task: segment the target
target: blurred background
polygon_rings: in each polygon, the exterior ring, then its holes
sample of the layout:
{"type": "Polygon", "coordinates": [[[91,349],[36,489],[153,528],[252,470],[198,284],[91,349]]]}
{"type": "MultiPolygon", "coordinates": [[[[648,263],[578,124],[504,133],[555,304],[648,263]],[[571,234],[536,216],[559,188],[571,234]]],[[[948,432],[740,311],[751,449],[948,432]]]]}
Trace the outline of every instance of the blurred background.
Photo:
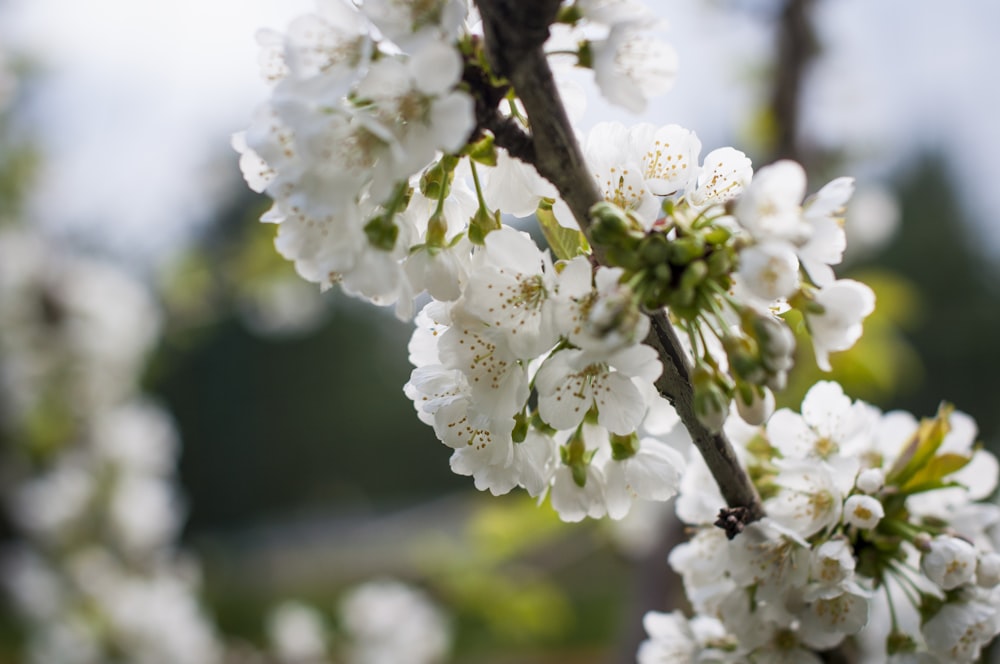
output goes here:
{"type": "MultiPolygon", "coordinates": [[[[2,573],[8,599],[0,614],[0,662],[257,662],[394,661],[357,659],[382,622],[415,625],[414,662],[633,662],[643,611],[677,605],[665,554],[679,530],[663,510],[650,509],[621,522],[567,526],[523,496],[485,497],[448,469],[448,450],[418,421],[401,388],[409,375],[406,346],[411,329],[390,314],[301,281],[272,248],[274,228],[256,222],[269,203],[245,189],[228,142],[268,92],[257,74],[255,30],[281,28],[313,5],[306,0],[186,0],[157,4],[107,0],[0,0],[0,400],[2,573]],[[367,611],[374,617],[364,626],[350,622],[367,611]]],[[[870,283],[880,303],[856,349],[833,357],[834,375],[853,397],[930,416],[943,398],[977,418],[983,442],[997,450],[1000,316],[1000,187],[999,80],[991,66],[1000,59],[1000,4],[973,0],[941,10],[927,2],[841,0],[667,0],[651,3],[670,22],[666,36],[681,56],[677,87],[637,119],[593,96],[585,119],[677,123],[698,131],[706,150],[734,144],[761,165],[784,156],[806,163],[812,192],[835,175],[856,175],[859,188],[848,215],[848,259],[838,273],[870,283]]],[[[795,405],[819,373],[805,344],[783,405],[795,405]]]]}

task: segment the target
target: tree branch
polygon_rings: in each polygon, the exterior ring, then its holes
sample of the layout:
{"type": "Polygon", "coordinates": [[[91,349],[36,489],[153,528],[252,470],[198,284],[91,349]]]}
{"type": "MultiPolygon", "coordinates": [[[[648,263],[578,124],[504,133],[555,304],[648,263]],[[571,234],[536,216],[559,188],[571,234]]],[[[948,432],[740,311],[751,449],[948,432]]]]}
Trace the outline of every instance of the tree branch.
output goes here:
{"type": "Polygon", "coordinates": [[[802,160],[799,142],[801,92],[807,69],[819,51],[817,40],[811,21],[811,14],[814,4],[814,0],[787,0],[782,10],[778,30],[774,80],[770,108],[776,129],[775,143],[771,160],[786,159],[802,160]]]}
{"type": "MultiPolygon", "coordinates": [[[[528,115],[534,152],[533,166],[554,185],[589,239],[591,230],[590,209],[603,199],[587,166],[561,101],[543,50],[543,45],[548,36],[548,27],[554,19],[559,6],[558,0],[539,0],[535,2],[520,0],[476,0],[483,19],[487,54],[496,73],[506,77],[512,84],[528,115]]],[[[710,469],[729,507],[739,509],[741,523],[748,523],[764,515],[760,500],[748,476],[739,465],[734,450],[724,434],[713,434],[696,418],[690,363],[665,312],[653,313],[651,331],[646,343],[657,349],[664,370],[655,386],[672,403],[710,469]]],[[[598,262],[606,264],[599,244],[591,242],[598,262]]]]}

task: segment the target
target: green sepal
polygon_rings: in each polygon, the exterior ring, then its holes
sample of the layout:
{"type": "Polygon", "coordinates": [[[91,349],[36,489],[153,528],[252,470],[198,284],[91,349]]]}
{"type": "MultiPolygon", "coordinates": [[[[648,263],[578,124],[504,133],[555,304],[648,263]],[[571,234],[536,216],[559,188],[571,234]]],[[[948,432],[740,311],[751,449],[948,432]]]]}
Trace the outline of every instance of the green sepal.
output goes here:
{"type": "Polygon", "coordinates": [[[581,488],[586,485],[587,473],[587,468],[596,450],[588,451],[583,438],[581,425],[576,431],[568,443],[560,448],[560,454],[563,464],[569,467],[574,481],[581,488]]]}
{"type": "Polygon", "coordinates": [[[497,151],[494,142],[494,137],[490,134],[486,134],[483,138],[476,142],[468,145],[463,151],[471,159],[477,163],[492,167],[497,166],[497,151]]]}
{"type": "Polygon", "coordinates": [[[545,238],[556,259],[563,260],[568,260],[580,255],[589,254],[591,250],[586,238],[579,230],[567,228],[559,224],[552,211],[552,204],[546,200],[541,200],[536,212],[540,227],[545,238]]]}
{"type": "Polygon", "coordinates": [[[525,439],[530,427],[530,419],[528,415],[522,411],[514,416],[515,423],[511,434],[513,443],[522,443],[525,439]]]}
{"type": "Polygon", "coordinates": [[[543,434],[551,436],[557,433],[558,430],[553,427],[543,420],[537,410],[532,413],[530,420],[532,428],[533,428],[543,434]]]}
{"type": "Polygon", "coordinates": [[[556,15],[555,22],[570,25],[574,25],[579,21],[584,18],[584,14],[577,5],[575,3],[561,7],[556,15]]]}
{"type": "Polygon", "coordinates": [[[886,638],[886,654],[890,656],[898,654],[915,653],[917,650],[917,643],[913,637],[901,631],[892,631],[886,638]]]}
{"type": "Polygon", "coordinates": [[[633,457],[638,452],[639,446],[639,439],[637,434],[634,432],[627,435],[620,435],[612,434],[610,437],[610,442],[612,453],[612,458],[617,461],[621,461],[633,457]]]}
{"type": "Polygon", "coordinates": [[[399,232],[398,228],[387,214],[383,214],[370,220],[364,227],[364,231],[369,242],[372,246],[385,251],[390,251],[394,248],[399,232]]]}
{"type": "Polygon", "coordinates": [[[921,624],[925,623],[939,612],[944,605],[948,602],[948,594],[943,598],[937,597],[928,593],[920,593],[921,600],[918,609],[921,619],[921,624]]]}
{"type": "Polygon", "coordinates": [[[501,220],[499,210],[492,213],[486,208],[481,205],[477,210],[476,214],[470,219],[470,223],[468,231],[468,237],[473,244],[481,245],[485,245],[485,237],[491,232],[501,228],[501,220]]]}
{"type": "Polygon", "coordinates": [[[421,193],[428,198],[432,200],[441,200],[449,195],[452,181],[454,176],[454,165],[446,161],[447,156],[425,170],[420,179],[419,186],[421,193]]]}
{"type": "Polygon", "coordinates": [[[593,69],[593,51],[591,42],[587,40],[584,40],[578,43],[577,60],[577,67],[593,69]]]}
{"type": "Polygon", "coordinates": [[[435,213],[429,218],[426,237],[428,247],[439,248],[445,247],[447,243],[447,223],[443,214],[435,213]]]}
{"type": "Polygon", "coordinates": [[[745,445],[745,449],[753,456],[765,459],[782,456],[779,450],[771,445],[767,438],[758,433],[745,445]]]}

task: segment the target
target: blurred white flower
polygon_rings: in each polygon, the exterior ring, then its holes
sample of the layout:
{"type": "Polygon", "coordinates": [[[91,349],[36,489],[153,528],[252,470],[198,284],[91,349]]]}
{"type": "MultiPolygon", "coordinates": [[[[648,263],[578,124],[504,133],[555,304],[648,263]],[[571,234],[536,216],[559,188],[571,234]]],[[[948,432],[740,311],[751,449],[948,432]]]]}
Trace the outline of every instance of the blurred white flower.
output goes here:
{"type": "Polygon", "coordinates": [[[348,664],[435,664],[443,661],[450,648],[451,632],[445,615],[423,592],[398,581],[382,580],[368,582],[352,590],[340,603],[341,622],[348,642],[346,650],[348,664]]]}

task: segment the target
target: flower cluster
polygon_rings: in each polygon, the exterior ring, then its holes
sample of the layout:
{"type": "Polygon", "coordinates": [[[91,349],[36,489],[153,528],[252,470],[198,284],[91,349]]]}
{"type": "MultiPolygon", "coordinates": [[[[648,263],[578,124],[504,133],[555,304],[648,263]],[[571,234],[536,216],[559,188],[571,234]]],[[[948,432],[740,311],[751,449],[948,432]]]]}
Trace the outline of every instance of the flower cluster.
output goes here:
{"type": "MultiPolygon", "coordinates": [[[[344,0],[319,1],[316,13],[297,18],[284,34],[264,30],[259,35],[263,75],[274,84],[270,100],[258,109],[251,127],[234,138],[245,176],[253,189],[269,193],[275,204],[263,219],[279,224],[276,246],[305,279],[327,286],[338,282],[348,292],[382,304],[398,303],[405,314],[410,307],[413,293],[402,265],[411,246],[444,241],[440,223],[401,215],[414,195],[409,180],[440,154],[460,151],[474,128],[472,97],[456,89],[463,71],[463,58],[455,43],[468,11],[462,0],[439,0],[423,3],[385,1],[364,3],[360,8],[344,0]]],[[[443,198],[434,199],[437,215],[441,218],[443,198]]]]}
{"type": "Polygon", "coordinates": [[[752,524],[731,541],[712,522],[720,499],[710,487],[704,466],[694,463],[683,481],[677,508],[679,517],[698,529],[692,540],[671,552],[670,565],[682,576],[687,594],[700,617],[689,623],[681,614],[649,614],[645,622],[650,638],[640,650],[639,663],[691,661],[696,654],[714,661],[821,661],[813,652],[833,649],[871,623],[886,626],[882,633],[866,633],[859,644],[872,661],[922,652],[926,661],[972,662],[1000,629],[1000,507],[977,502],[991,494],[998,484],[997,458],[974,445],[976,427],[969,417],[944,406],[935,418],[919,422],[905,412],[882,413],[866,403],[850,400],[836,383],[820,382],[806,394],[800,414],[784,409],[776,412],[762,428],[753,428],[734,420],[728,426],[763,497],[768,518],[752,524]]]}
{"type": "MultiPolygon", "coordinates": [[[[568,520],[626,513],[633,498],[670,498],[684,463],[678,451],[652,437],[667,431],[658,412],[670,410],[652,387],[661,370],[654,351],[641,343],[649,330],[648,312],[666,308],[690,338],[698,415],[712,431],[721,427],[733,399],[744,418],[757,424],[769,414],[770,389],[782,387],[795,343],[779,314],[792,306],[806,313],[819,358],[851,346],[874,302],[870,290],[854,282],[834,280],[829,266],[839,262],[845,240],[838,216],[852,190],[850,180],[837,179],[803,204],[805,180],[800,166],[786,161],[761,170],[754,182],[750,159],[732,147],[713,150],[699,166],[701,144],[694,132],[677,126],[599,124],[584,139],[584,155],[606,204],[596,206],[591,237],[611,266],[594,269],[589,247],[565,200],[527,164],[512,158],[471,115],[474,95],[499,95],[497,111],[515,126],[530,129],[514,90],[491,77],[472,14],[454,3],[353,5],[327,0],[317,13],[296,20],[284,35],[265,31],[260,36],[266,75],[275,82],[272,96],[248,131],[237,137],[243,169],[252,187],[268,192],[276,203],[263,220],[280,222],[276,245],[309,280],[341,284],[346,291],[410,314],[414,294],[425,291],[435,300],[420,314],[410,356],[417,368],[406,388],[421,417],[454,452],[451,467],[497,495],[520,485],[536,496],[550,491],[557,510],[568,520]],[[557,262],[525,235],[501,224],[501,214],[538,216],[557,262]],[[402,6],[421,15],[401,19],[402,6]]],[[[667,87],[667,77],[632,65],[645,29],[656,24],[636,2],[578,3],[563,6],[550,52],[555,60],[566,56],[558,41],[577,40],[577,64],[593,67],[604,93],[637,107],[636,89],[650,92],[667,87]],[[603,70],[606,60],[625,70],[612,75],[603,70]]]]}
{"type": "Polygon", "coordinates": [[[197,599],[199,580],[195,563],[173,547],[183,516],[173,477],[179,446],[168,414],[138,394],[138,373],[158,331],[156,309],[144,288],[109,266],[56,251],[36,235],[12,229],[0,233],[0,315],[6,323],[0,330],[0,438],[14,443],[6,449],[9,486],[5,492],[6,508],[24,541],[7,551],[3,561],[5,585],[15,608],[28,628],[24,661],[97,663],[117,658],[150,664],[218,661],[222,655],[213,626],[207,621],[197,599]]]}
{"type": "Polygon", "coordinates": [[[339,602],[339,629],[335,638],[329,639],[329,628],[322,614],[310,606],[299,601],[284,601],[270,613],[267,629],[272,649],[279,662],[290,664],[325,664],[332,661],[352,664],[437,664],[446,660],[452,638],[448,621],[438,606],[422,591],[399,581],[383,579],[363,583],[350,589],[339,602]]]}
{"type": "MultiPolygon", "coordinates": [[[[664,501],[679,491],[678,512],[687,523],[705,528],[670,556],[699,618],[650,613],[640,661],[818,661],[815,655],[859,634],[874,612],[889,606],[891,631],[880,647],[891,656],[918,651],[969,662],[1000,627],[997,607],[998,558],[988,532],[1000,519],[996,511],[973,504],[996,486],[996,460],[973,449],[969,419],[947,408],[926,423],[850,401],[835,383],[819,383],[797,413],[774,410],[773,391],[784,388],[796,346],[789,322],[803,321],[821,369],[830,370],[829,354],[852,347],[875,303],[871,288],[833,274],[846,249],[842,215],[855,186],[850,178],[837,178],[808,196],[805,171],[794,161],[780,161],[755,171],[746,155],[730,146],[703,153],[697,134],[680,126],[600,124],[584,134],[558,116],[576,163],[581,199],[546,160],[531,126],[537,110],[516,71],[494,72],[507,55],[490,52],[499,29],[482,31],[476,9],[457,0],[423,2],[322,0],[314,14],[296,20],[284,34],[261,32],[262,66],[274,90],[248,130],[234,139],[249,185],[275,199],[263,220],[279,222],[276,245],[306,279],[412,314],[415,295],[428,293],[408,349],[415,368],[404,389],[422,419],[452,451],[451,468],[496,495],[521,486],[532,496],[548,499],[564,520],[626,515],[634,501],[664,501]],[[682,411],[691,430],[727,433],[762,498],[766,519],[748,525],[733,541],[711,525],[724,502],[700,457],[688,454],[690,441],[663,395],[661,357],[645,343],[653,315],[663,338],[673,325],[682,332],[676,356],[691,363],[690,409],[682,411]],[[508,223],[534,213],[549,249],[508,223]]],[[[634,111],[671,85],[677,63],[669,46],[649,35],[661,25],[635,0],[577,0],[560,4],[543,50],[549,62],[593,68],[597,85],[608,99],[634,111]]],[[[569,117],[579,117],[576,91],[553,69],[569,117]]]]}
{"type": "Polygon", "coordinates": [[[620,281],[620,269],[601,268],[595,273],[585,256],[556,264],[524,233],[505,226],[487,235],[483,248],[472,256],[462,295],[453,302],[432,302],[420,313],[409,354],[416,368],[405,388],[422,420],[433,427],[439,439],[454,450],[450,465],[456,473],[473,476],[477,487],[500,495],[519,485],[536,497],[551,489],[552,504],[564,519],[572,521],[609,514],[616,519],[624,516],[634,498],[664,500],[673,495],[684,465],[682,454],[651,436],[666,431],[677,419],[652,385],[662,369],[653,349],[640,343],[649,329],[649,319],[639,311],[630,291],[620,281]]]}

